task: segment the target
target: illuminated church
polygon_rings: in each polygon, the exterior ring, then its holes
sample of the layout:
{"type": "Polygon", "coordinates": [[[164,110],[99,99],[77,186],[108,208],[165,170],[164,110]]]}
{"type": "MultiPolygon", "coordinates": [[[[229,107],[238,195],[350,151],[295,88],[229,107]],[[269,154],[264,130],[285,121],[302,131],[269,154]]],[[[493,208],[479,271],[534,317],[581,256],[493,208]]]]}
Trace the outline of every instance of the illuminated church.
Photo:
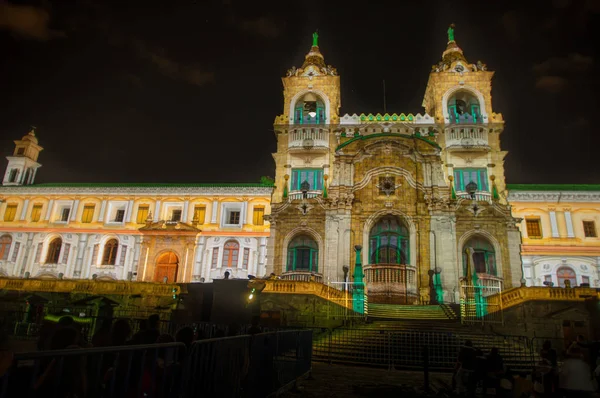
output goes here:
{"type": "Polygon", "coordinates": [[[500,113],[494,113],[491,94],[493,73],[481,61],[469,62],[454,39],[454,30],[449,28],[447,48],[431,70],[420,113],[340,115],[340,77],[335,68],[326,63],[316,36],[302,66],[289,69],[283,79],[283,113],[276,118],[275,182],[265,178],[257,184],[35,184],[41,147],[33,131],[16,141],[0,190],[0,277],[155,281],[160,282],[208,282],[229,273],[235,278],[276,274],[282,279],[322,282],[340,289],[363,275],[370,303],[457,303],[465,286],[476,284],[488,295],[520,285],[599,285],[600,242],[595,228],[600,219],[600,186],[550,186],[506,185],[504,173],[505,152],[500,145],[505,122],[500,113]],[[557,206],[552,202],[557,194],[571,201],[557,206]]]}

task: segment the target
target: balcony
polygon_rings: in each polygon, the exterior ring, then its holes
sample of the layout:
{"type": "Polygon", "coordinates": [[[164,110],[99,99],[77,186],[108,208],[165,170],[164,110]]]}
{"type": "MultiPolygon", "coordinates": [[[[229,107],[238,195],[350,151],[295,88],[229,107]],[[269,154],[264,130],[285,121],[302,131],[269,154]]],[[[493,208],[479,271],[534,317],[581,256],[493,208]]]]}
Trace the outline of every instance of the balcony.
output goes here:
{"type": "Polygon", "coordinates": [[[364,266],[365,279],[369,293],[369,302],[376,303],[411,303],[417,298],[417,278],[416,267],[409,265],[387,264],[373,264],[364,266]]]}
{"type": "Polygon", "coordinates": [[[457,198],[458,198],[470,201],[474,200],[478,202],[486,202],[491,204],[493,200],[492,201],[492,196],[490,192],[480,191],[476,192],[473,199],[468,193],[463,191],[458,191],[460,192],[456,192],[457,198]]]}
{"type": "Polygon", "coordinates": [[[486,129],[480,128],[453,128],[449,129],[446,129],[446,148],[450,150],[471,150],[476,149],[489,150],[488,133],[486,129]]]}
{"type": "Polygon", "coordinates": [[[449,114],[448,120],[449,124],[479,124],[483,123],[483,117],[478,112],[468,113],[459,114],[455,112],[449,114]]]}
{"type": "Polygon", "coordinates": [[[312,282],[323,283],[323,274],[306,271],[289,271],[281,274],[280,279],[283,280],[296,281],[309,282],[314,281],[312,282]]]}
{"type": "MultiPolygon", "coordinates": [[[[299,200],[303,199],[303,195],[301,191],[293,191],[288,194],[288,197],[292,200],[299,200]]],[[[322,195],[322,191],[320,190],[312,190],[314,191],[309,191],[308,190],[306,199],[310,199],[318,197],[322,195]]]]}
{"type": "Polygon", "coordinates": [[[291,130],[289,134],[289,142],[288,147],[290,151],[301,152],[319,150],[328,150],[329,146],[328,137],[328,131],[320,128],[298,128],[300,129],[291,130]]]}

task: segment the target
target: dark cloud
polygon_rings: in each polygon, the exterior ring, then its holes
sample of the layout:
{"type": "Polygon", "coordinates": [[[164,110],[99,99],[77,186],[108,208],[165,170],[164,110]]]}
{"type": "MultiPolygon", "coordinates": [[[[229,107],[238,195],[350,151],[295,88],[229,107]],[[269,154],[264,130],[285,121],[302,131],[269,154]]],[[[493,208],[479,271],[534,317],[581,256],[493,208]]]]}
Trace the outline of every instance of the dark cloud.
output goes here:
{"type": "Polygon", "coordinates": [[[557,93],[563,91],[569,84],[568,80],[562,77],[558,76],[542,76],[537,78],[535,86],[539,89],[553,93],[557,93]]]}
{"type": "Polygon", "coordinates": [[[162,48],[151,48],[144,42],[138,39],[133,39],[132,44],[138,55],[142,58],[150,61],[157,69],[162,74],[170,78],[198,86],[201,86],[214,81],[214,73],[206,71],[201,67],[197,65],[192,65],[179,62],[167,56],[166,51],[162,48]]]}
{"type": "Polygon", "coordinates": [[[46,41],[54,38],[65,37],[65,33],[61,31],[51,29],[49,26],[50,22],[50,15],[48,11],[40,7],[15,5],[4,2],[0,2],[0,29],[7,30],[20,37],[42,41],[46,41]]]}
{"type": "Polygon", "coordinates": [[[281,34],[280,29],[273,18],[265,16],[263,16],[256,19],[248,19],[242,20],[237,22],[237,24],[242,31],[248,32],[260,36],[267,38],[276,38],[281,34]]]}
{"type": "Polygon", "coordinates": [[[536,88],[546,91],[556,93],[562,91],[569,85],[571,80],[582,78],[593,66],[594,60],[590,57],[577,53],[573,53],[565,57],[553,57],[533,66],[533,70],[537,76],[536,81],[536,88]]]}

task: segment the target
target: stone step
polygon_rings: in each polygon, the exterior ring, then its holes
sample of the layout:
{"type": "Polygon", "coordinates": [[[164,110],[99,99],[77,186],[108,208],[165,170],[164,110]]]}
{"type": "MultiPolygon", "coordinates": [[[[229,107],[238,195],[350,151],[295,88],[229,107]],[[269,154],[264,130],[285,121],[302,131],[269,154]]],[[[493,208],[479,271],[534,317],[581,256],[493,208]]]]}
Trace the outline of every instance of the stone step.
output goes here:
{"type": "Polygon", "coordinates": [[[370,303],[368,307],[368,314],[369,318],[382,319],[407,319],[438,320],[444,320],[457,319],[455,318],[449,318],[448,312],[438,305],[423,305],[425,306],[409,305],[381,304],[370,303]]]}

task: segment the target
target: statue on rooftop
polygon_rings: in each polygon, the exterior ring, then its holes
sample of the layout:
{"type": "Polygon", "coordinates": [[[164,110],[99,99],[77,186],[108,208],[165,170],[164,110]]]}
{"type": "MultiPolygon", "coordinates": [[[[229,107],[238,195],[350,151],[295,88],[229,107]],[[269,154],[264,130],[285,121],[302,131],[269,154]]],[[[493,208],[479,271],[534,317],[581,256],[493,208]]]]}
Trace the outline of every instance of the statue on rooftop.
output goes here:
{"type": "Polygon", "coordinates": [[[318,47],[318,33],[315,31],[312,36],[313,36],[313,42],[312,46],[314,47],[318,47]]]}
{"type": "Polygon", "coordinates": [[[448,29],[448,41],[450,42],[455,41],[454,35],[454,31],[455,25],[453,24],[451,24],[448,29]]]}

